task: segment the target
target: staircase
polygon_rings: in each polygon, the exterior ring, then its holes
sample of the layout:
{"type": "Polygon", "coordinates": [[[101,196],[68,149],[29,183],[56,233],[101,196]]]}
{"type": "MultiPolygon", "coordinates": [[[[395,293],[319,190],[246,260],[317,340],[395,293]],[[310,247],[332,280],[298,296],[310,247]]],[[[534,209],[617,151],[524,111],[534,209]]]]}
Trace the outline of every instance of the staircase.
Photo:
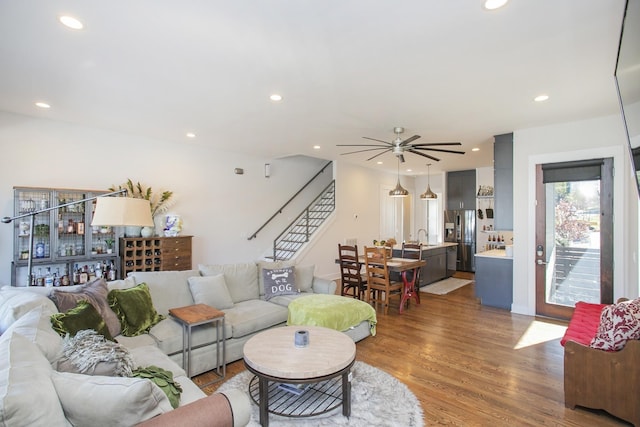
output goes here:
{"type": "Polygon", "coordinates": [[[274,240],[273,247],[273,255],[265,258],[275,261],[289,260],[305,245],[324,222],[335,211],[335,180],[333,180],[320,194],[312,203],[308,205],[296,219],[274,240]]]}

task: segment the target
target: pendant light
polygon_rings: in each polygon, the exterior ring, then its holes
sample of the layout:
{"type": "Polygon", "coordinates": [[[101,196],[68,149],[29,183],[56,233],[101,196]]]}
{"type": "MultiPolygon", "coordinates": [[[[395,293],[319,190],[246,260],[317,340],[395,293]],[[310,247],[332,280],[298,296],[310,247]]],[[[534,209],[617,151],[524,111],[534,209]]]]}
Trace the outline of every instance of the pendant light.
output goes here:
{"type": "Polygon", "coordinates": [[[401,186],[399,176],[400,159],[398,157],[398,173],[397,184],[395,188],[393,190],[389,191],[389,196],[392,197],[407,197],[409,193],[408,191],[401,186]]]}
{"type": "Polygon", "coordinates": [[[420,195],[420,198],[424,200],[437,199],[437,195],[430,189],[430,177],[429,173],[430,167],[431,164],[427,164],[428,170],[428,185],[427,189],[424,193],[420,195]]]}

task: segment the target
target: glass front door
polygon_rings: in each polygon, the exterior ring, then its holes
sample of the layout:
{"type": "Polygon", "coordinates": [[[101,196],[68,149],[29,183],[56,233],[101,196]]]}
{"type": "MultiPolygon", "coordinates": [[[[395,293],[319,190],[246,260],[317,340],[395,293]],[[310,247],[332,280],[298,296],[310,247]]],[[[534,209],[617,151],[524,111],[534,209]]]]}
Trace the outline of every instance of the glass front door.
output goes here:
{"type": "Polygon", "coordinates": [[[592,167],[593,173],[579,169],[584,165],[569,164],[564,168],[552,166],[546,176],[542,166],[539,171],[537,206],[536,255],[536,314],[553,317],[566,318],[570,317],[577,301],[597,303],[610,300],[612,296],[611,278],[612,264],[609,260],[611,248],[612,213],[609,208],[608,184],[601,179],[604,163],[600,160],[597,167],[592,167]]]}

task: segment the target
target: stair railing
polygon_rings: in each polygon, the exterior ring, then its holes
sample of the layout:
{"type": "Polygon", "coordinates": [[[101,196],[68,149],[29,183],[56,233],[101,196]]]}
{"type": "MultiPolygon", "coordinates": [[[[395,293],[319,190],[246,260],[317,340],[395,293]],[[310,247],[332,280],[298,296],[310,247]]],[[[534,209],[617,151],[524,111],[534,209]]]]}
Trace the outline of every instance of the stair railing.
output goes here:
{"type": "Polygon", "coordinates": [[[323,173],[328,166],[332,164],[332,161],[330,161],[324,165],[319,172],[318,172],[305,184],[286,202],[260,227],[250,236],[246,240],[251,240],[257,237],[257,234],[269,224],[277,215],[281,214],[286,207],[306,188],[322,173],[323,173]]]}
{"type": "MultiPolygon", "coordinates": [[[[313,233],[335,209],[335,180],[332,180],[309,205],[306,206],[298,217],[293,220],[273,241],[273,261],[290,259],[301,247],[305,243],[309,241],[310,237],[313,233]],[[300,225],[301,219],[304,219],[304,240],[301,242],[296,242],[296,247],[293,251],[278,247],[278,243],[281,241],[282,237],[287,235],[292,232],[292,229],[300,225]],[[326,196],[329,192],[331,194],[329,210],[324,211],[321,218],[317,217],[312,219],[320,220],[320,223],[312,226],[310,225],[311,219],[310,212],[317,206],[324,203],[319,203],[327,200],[326,196]],[[284,250],[290,253],[286,256],[278,256],[278,251],[284,250]]],[[[319,211],[315,211],[317,214],[319,211]]]]}

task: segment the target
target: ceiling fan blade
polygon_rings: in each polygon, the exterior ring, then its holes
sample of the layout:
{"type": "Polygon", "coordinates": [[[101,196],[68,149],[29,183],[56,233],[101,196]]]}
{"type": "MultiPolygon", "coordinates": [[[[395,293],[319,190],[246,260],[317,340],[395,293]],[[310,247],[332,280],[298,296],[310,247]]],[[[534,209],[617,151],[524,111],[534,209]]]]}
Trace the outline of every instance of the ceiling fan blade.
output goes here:
{"type": "Polygon", "coordinates": [[[430,146],[450,146],[454,145],[458,146],[463,145],[459,142],[439,142],[435,143],[429,143],[411,144],[415,147],[430,146]]]}
{"type": "Polygon", "coordinates": [[[379,142],[381,142],[387,145],[392,146],[393,144],[389,142],[377,139],[368,137],[362,137],[365,139],[371,140],[379,142]]]}
{"type": "Polygon", "coordinates": [[[338,144],[335,146],[352,147],[373,147],[388,148],[388,146],[387,145],[373,144],[338,144]]]}
{"type": "Polygon", "coordinates": [[[450,150],[433,148],[427,147],[418,147],[412,146],[411,148],[415,150],[426,150],[440,152],[446,153],[461,154],[465,154],[465,152],[463,151],[450,150]]]}
{"type": "Polygon", "coordinates": [[[411,153],[419,155],[430,159],[434,161],[439,161],[441,160],[437,158],[424,153],[422,153],[413,149],[408,149],[407,151],[411,152],[411,153]]]}
{"type": "Polygon", "coordinates": [[[421,137],[420,135],[415,135],[411,137],[410,137],[405,140],[401,142],[400,146],[405,146],[411,142],[421,137]]]}
{"type": "Polygon", "coordinates": [[[370,151],[381,150],[390,150],[386,147],[382,147],[378,148],[371,148],[353,151],[345,153],[341,153],[341,155],[344,155],[357,153],[370,151]]]}
{"type": "Polygon", "coordinates": [[[366,160],[368,161],[373,159],[387,152],[387,151],[391,151],[392,149],[393,148],[388,148],[390,149],[387,149],[373,156],[366,160]]]}

